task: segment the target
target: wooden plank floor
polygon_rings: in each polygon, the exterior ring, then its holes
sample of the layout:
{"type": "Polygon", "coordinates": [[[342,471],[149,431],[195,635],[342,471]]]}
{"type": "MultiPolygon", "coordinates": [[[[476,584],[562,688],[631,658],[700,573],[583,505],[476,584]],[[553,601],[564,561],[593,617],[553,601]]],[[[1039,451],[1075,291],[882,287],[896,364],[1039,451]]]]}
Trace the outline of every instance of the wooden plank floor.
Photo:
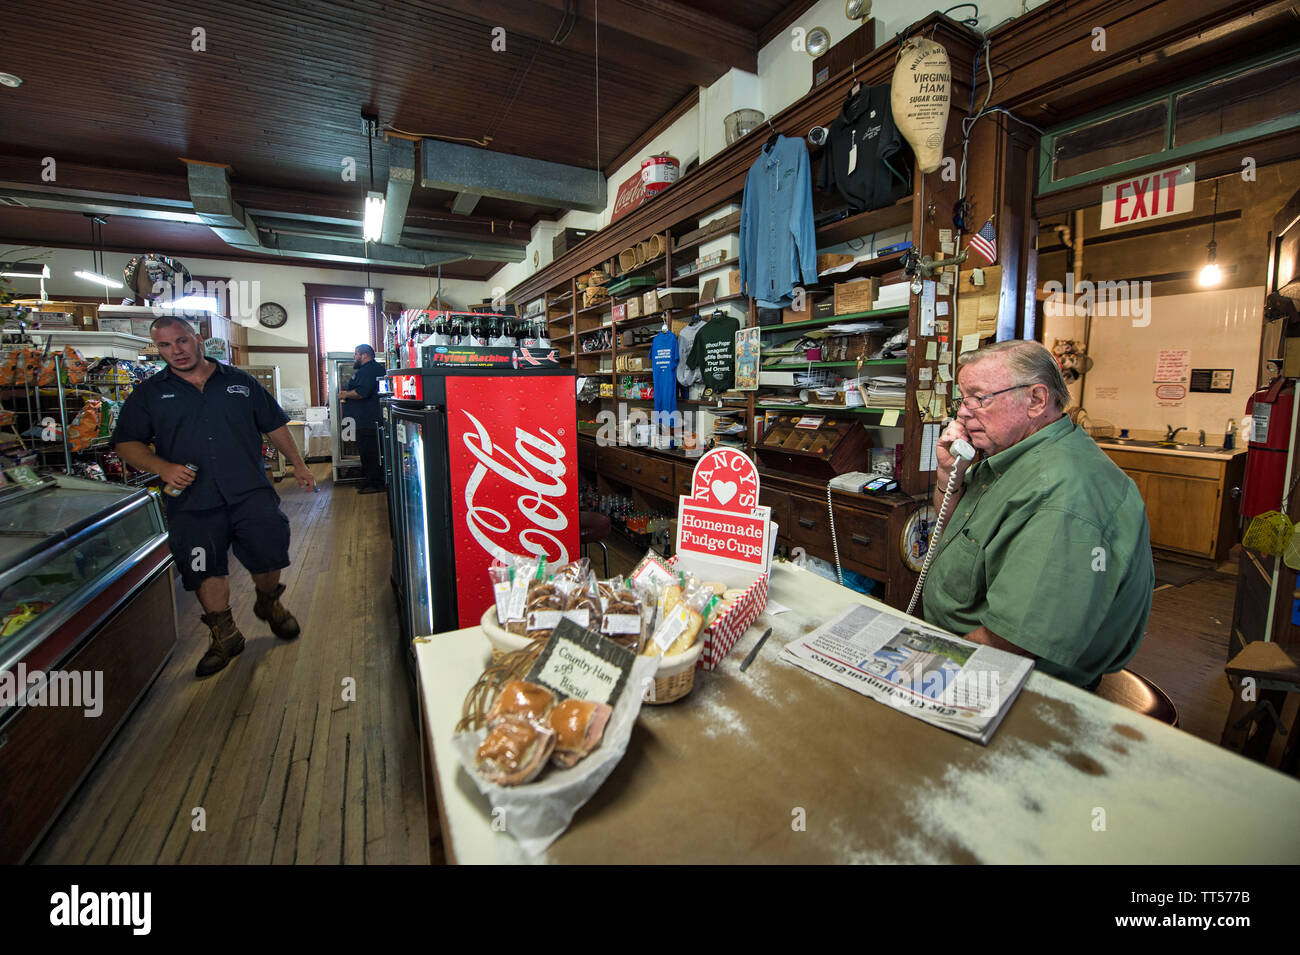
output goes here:
{"type": "Polygon", "coordinates": [[[196,599],[177,587],[180,641],[162,674],[33,855],[32,862],[62,864],[427,863],[430,851],[412,699],[389,580],[391,550],[384,495],[357,495],[351,486],[333,487],[328,464],[311,466],[321,486],[319,493],[301,492],[289,477],[276,486],[292,524],[291,565],[282,576],[285,605],[299,618],[303,634],[294,642],[278,641],[253,614],[253,583],[231,555],[232,605],[247,647],[225,670],[200,682],[192,671],[209,644],[196,599]],[[355,702],[343,699],[344,679],[355,679],[355,702]],[[204,832],[192,828],[197,807],[207,816],[204,832]]]}

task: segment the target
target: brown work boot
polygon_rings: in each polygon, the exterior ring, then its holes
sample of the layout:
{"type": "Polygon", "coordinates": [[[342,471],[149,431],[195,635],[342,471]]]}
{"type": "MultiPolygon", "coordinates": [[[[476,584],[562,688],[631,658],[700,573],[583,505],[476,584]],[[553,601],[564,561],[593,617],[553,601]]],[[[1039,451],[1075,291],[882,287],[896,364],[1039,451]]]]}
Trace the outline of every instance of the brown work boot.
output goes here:
{"type": "Polygon", "coordinates": [[[201,615],[201,621],[211,629],[211,647],[200,661],[196,669],[196,677],[206,677],[223,669],[233,657],[239,654],[244,649],[245,641],[234,620],[231,608],[201,615]]]}
{"type": "Polygon", "coordinates": [[[274,591],[265,594],[258,589],[254,612],[258,619],[268,621],[274,634],[281,639],[290,640],[299,636],[300,630],[299,625],[295,618],[280,602],[279,598],[286,588],[284,584],[279,584],[274,591]]]}

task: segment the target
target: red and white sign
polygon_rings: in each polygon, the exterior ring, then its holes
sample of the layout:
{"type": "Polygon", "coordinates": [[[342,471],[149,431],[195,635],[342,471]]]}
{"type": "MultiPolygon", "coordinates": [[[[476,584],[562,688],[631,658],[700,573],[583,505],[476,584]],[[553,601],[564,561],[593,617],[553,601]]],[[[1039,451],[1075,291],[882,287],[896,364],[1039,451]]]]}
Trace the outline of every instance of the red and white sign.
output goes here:
{"type": "Polygon", "coordinates": [[[579,553],[576,397],[572,376],[514,376],[453,376],[446,379],[449,456],[458,613],[461,625],[473,624],[494,601],[488,569],[494,559],[504,559],[512,555],[545,555],[547,562],[566,562],[579,553]]]}
{"type": "Polygon", "coordinates": [[[720,447],[705,454],[695,466],[689,497],[679,498],[677,548],[674,564],[706,580],[721,580],[732,589],[743,589],[742,595],[706,628],[698,667],[710,670],[715,668],[764,609],[768,591],[772,527],[769,508],[758,504],[759,478],[754,464],[745,454],[720,447]]]}
{"type": "Polygon", "coordinates": [[[1186,384],[1190,381],[1191,349],[1159,349],[1157,357],[1157,361],[1153,379],[1153,383],[1171,383],[1186,384]]]}
{"type": "Polygon", "coordinates": [[[763,572],[768,569],[770,546],[770,508],[758,504],[759,480],[755,465],[745,454],[719,447],[707,453],[697,463],[693,473],[690,496],[679,499],[677,550],[678,554],[692,554],[763,572]]]}
{"type": "Polygon", "coordinates": [[[619,186],[611,216],[611,222],[616,221],[648,200],[652,195],[642,180],[640,169],[619,186]]]}
{"type": "Polygon", "coordinates": [[[1186,397],[1187,391],[1186,386],[1179,384],[1163,384],[1157,386],[1155,390],[1156,398],[1162,401],[1180,401],[1186,397]]]}
{"type": "Polygon", "coordinates": [[[1161,218],[1192,211],[1194,204],[1195,162],[1137,176],[1103,186],[1100,225],[1103,229],[1161,218]]]}
{"type": "Polygon", "coordinates": [[[392,394],[395,399],[410,400],[423,400],[421,375],[412,374],[390,375],[392,384],[392,394]]]}

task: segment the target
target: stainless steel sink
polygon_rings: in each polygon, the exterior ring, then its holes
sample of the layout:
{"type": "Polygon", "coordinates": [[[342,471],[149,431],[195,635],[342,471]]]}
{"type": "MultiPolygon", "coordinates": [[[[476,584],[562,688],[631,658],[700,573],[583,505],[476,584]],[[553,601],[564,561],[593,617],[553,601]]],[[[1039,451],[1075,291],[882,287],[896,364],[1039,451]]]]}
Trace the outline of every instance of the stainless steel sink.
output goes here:
{"type": "Polygon", "coordinates": [[[1224,453],[1223,448],[1212,445],[1202,446],[1198,444],[1190,444],[1128,438],[1100,438],[1097,442],[1104,445],[1115,445],[1131,447],[1166,449],[1191,452],[1211,455],[1224,453]]]}
{"type": "Polygon", "coordinates": [[[1180,444],[1176,444],[1176,450],[1205,454],[1217,454],[1224,453],[1224,449],[1220,447],[1211,445],[1202,446],[1198,444],[1180,444]]]}

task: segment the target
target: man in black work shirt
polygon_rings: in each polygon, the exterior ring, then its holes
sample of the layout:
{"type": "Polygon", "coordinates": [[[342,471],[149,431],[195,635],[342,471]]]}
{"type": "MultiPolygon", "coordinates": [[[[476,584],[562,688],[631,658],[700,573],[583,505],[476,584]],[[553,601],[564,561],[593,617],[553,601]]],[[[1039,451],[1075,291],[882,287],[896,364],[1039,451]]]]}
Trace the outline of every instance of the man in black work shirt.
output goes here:
{"type": "Polygon", "coordinates": [[[203,356],[201,340],[186,322],[167,315],[152,322],[151,337],[168,367],[136,386],[121,410],[113,438],[117,453],[129,466],[155,473],[169,485],[183,489],[179,497],[168,499],[169,546],[187,591],[196,591],[211,633],[211,647],[198,664],[196,675],[203,677],[219,671],[244,648],[244,639],[233,619],[229,597],[227,552],[232,546],[236,557],[252,575],[257,593],[254,611],[283,640],[298,637],[300,625],[281,603],[280,570],[288,566],[289,521],[279,507],[279,498],[266,476],[262,450],[262,434],[292,462],[296,480],[303,489],[316,485],[287,429],[287,416],[266,389],[247,373],[203,356]]]}
{"type": "Polygon", "coordinates": [[[341,415],[341,433],[347,435],[350,421],[358,444],[364,479],[357,491],[363,494],[384,492],[384,477],[379,461],[378,435],[379,411],[378,381],[385,375],[385,367],[376,361],[373,347],[362,343],[354,350],[354,373],[338,394],[342,402],[341,415]]]}

